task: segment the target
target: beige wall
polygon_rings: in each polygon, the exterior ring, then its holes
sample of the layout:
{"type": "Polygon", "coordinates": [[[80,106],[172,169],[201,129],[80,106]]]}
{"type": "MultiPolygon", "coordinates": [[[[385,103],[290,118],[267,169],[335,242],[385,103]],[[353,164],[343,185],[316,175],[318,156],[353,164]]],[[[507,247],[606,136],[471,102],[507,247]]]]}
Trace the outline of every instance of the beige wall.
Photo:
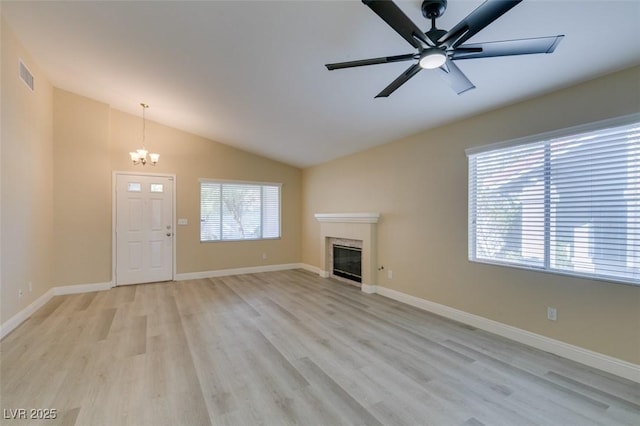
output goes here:
{"type": "MultiPolygon", "coordinates": [[[[301,228],[301,170],[293,167],[217,143],[210,140],[147,120],[146,131],[146,147],[161,154],[158,166],[133,166],[127,153],[141,146],[141,117],[114,110],[107,105],[56,88],[54,96],[55,116],[55,207],[56,257],[55,285],[86,284],[112,281],[112,195],[111,188],[113,171],[176,174],[176,217],[188,219],[188,225],[177,227],[177,273],[185,273],[277,264],[296,263],[300,262],[301,228]],[[282,183],[282,238],[278,240],[206,243],[199,243],[199,178],[209,178],[282,183]],[[264,252],[268,259],[261,258],[264,252]]],[[[148,119],[153,116],[153,105],[147,112],[148,119]]]]}
{"type": "Polygon", "coordinates": [[[640,288],[617,284],[474,263],[467,261],[467,161],[464,150],[469,147],[507,140],[640,111],[640,68],[634,68],[534,99],[435,129],[303,171],[303,262],[320,268],[320,226],[313,217],[313,213],[381,212],[381,221],[378,226],[378,264],[386,267],[377,277],[377,284],[402,292],[631,362],[640,363],[640,288]],[[558,308],[558,321],[552,322],[546,319],[546,306],[558,308]],[[393,270],[393,279],[387,279],[387,270],[393,270]]]}
{"type": "Polygon", "coordinates": [[[108,105],[75,95],[59,89],[54,89],[54,256],[53,282],[57,286],[111,282],[111,163],[109,142],[110,120],[110,109],[108,105]]]}
{"type": "Polygon", "coordinates": [[[21,45],[8,25],[0,19],[1,25],[1,137],[0,160],[1,189],[0,220],[1,245],[0,290],[0,321],[3,322],[27,306],[51,288],[52,247],[53,171],[53,128],[52,124],[53,88],[35,62],[21,45]],[[19,57],[35,77],[35,91],[31,91],[19,78],[18,67],[19,57]],[[24,293],[22,297],[17,296],[20,288],[24,293]],[[31,281],[32,291],[28,290],[31,281]]]}

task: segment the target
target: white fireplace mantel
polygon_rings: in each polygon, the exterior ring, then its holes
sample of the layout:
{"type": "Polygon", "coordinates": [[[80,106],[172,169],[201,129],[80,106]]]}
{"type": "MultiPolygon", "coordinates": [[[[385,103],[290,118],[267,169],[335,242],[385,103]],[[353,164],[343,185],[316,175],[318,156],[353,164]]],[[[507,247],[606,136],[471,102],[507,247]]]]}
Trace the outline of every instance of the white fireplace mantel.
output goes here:
{"type": "Polygon", "coordinates": [[[380,213],[315,213],[315,218],[320,222],[347,223],[378,223],[380,217],[380,213]]]}
{"type": "Polygon", "coordinates": [[[362,291],[370,293],[375,288],[376,282],[376,225],[380,218],[380,213],[316,213],[315,217],[321,225],[320,238],[321,268],[320,275],[325,278],[330,276],[330,259],[329,252],[332,248],[330,242],[331,238],[356,240],[362,242],[362,280],[361,287],[362,291]]]}

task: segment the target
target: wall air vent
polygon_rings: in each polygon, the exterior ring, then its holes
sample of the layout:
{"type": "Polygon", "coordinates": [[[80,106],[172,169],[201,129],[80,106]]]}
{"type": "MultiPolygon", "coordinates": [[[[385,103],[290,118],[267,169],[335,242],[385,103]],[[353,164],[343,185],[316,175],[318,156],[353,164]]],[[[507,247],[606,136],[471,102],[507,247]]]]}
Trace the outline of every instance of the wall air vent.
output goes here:
{"type": "Polygon", "coordinates": [[[21,80],[33,91],[34,91],[34,77],[33,75],[26,66],[21,59],[20,61],[19,59],[19,75],[21,80]]]}

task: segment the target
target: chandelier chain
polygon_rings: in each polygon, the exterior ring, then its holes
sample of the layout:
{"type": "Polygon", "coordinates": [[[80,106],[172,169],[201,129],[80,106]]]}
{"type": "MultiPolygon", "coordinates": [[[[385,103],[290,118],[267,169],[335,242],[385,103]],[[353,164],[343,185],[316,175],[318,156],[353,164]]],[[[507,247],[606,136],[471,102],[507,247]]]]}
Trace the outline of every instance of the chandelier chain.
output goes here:
{"type": "Polygon", "coordinates": [[[142,103],[141,102],[142,110],[142,119],[143,117],[142,124],[142,145],[144,149],[145,147],[146,125],[146,113],[145,115],[146,110],[149,106],[148,104],[142,103]]]}

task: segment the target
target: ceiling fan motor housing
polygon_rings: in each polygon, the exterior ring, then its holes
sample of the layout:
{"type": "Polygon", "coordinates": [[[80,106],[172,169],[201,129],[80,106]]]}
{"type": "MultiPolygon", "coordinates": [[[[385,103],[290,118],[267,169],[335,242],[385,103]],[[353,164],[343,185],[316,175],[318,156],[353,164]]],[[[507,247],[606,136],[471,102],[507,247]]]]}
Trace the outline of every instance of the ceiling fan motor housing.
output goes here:
{"type": "Polygon", "coordinates": [[[437,41],[447,33],[447,31],[435,28],[425,33],[438,47],[439,45],[437,41]]]}
{"type": "Polygon", "coordinates": [[[445,12],[447,5],[447,0],[424,0],[421,7],[423,16],[428,19],[432,19],[439,18],[445,12]]]}

